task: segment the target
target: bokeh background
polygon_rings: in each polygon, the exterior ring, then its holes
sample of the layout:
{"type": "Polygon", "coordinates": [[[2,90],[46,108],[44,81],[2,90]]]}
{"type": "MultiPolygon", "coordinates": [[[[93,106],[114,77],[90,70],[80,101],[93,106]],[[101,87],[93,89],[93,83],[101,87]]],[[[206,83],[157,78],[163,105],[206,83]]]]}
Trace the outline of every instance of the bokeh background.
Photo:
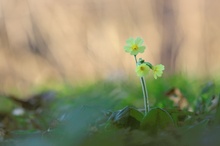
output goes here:
{"type": "Polygon", "coordinates": [[[56,81],[61,82],[69,82],[77,84],[88,81],[93,81],[101,79],[110,80],[126,79],[135,76],[134,69],[135,65],[133,57],[123,51],[123,47],[127,38],[139,36],[143,38],[147,47],[146,53],[139,55],[153,64],[163,63],[166,68],[165,74],[170,75],[180,72],[187,75],[198,76],[217,76],[220,70],[219,62],[220,60],[220,2],[217,0],[186,0],[182,1],[172,0],[61,0],[0,0],[0,91],[7,91],[13,88],[21,90],[27,88],[45,83],[56,81]]]}

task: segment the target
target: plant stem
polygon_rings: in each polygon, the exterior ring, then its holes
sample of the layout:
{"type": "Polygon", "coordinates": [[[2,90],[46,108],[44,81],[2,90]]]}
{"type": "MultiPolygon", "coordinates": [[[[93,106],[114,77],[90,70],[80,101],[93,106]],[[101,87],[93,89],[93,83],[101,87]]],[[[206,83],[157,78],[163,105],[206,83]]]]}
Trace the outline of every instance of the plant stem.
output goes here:
{"type": "Polygon", "coordinates": [[[144,99],[145,114],[146,116],[147,114],[150,110],[149,104],[148,95],[146,84],[145,79],[144,77],[140,77],[140,81],[141,81],[142,88],[144,99]]]}
{"type": "MultiPolygon", "coordinates": [[[[148,97],[148,93],[146,85],[146,82],[144,77],[140,77],[140,80],[142,88],[143,93],[144,101],[145,115],[147,115],[147,114],[150,110],[148,97]]],[[[137,64],[137,60],[136,55],[134,55],[136,64],[137,64]]]]}

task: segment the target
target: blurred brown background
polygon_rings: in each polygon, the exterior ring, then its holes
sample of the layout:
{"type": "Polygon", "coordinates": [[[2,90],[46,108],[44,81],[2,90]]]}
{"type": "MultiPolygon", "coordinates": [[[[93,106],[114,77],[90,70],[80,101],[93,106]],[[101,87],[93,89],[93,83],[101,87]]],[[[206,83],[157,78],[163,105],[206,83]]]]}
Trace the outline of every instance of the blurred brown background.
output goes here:
{"type": "Polygon", "coordinates": [[[83,81],[101,79],[115,79],[130,76],[135,76],[134,69],[134,62],[133,57],[123,51],[123,47],[127,38],[139,36],[143,38],[148,48],[145,53],[140,56],[154,64],[161,63],[166,66],[166,74],[172,74],[180,71],[189,75],[218,75],[220,56],[220,2],[217,0],[186,0],[182,1],[174,0],[0,0],[0,89],[5,91],[12,87],[15,88],[24,88],[55,80],[58,81],[68,81],[79,83],[83,81]]]}

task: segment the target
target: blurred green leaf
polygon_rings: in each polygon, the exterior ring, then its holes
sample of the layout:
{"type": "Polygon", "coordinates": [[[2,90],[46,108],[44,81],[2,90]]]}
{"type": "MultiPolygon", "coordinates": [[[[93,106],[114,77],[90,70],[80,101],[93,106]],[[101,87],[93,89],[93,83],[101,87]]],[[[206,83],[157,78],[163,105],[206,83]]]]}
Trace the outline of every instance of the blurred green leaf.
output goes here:
{"type": "Polygon", "coordinates": [[[171,109],[166,109],[166,110],[171,116],[176,126],[182,126],[187,118],[190,116],[192,116],[195,114],[192,112],[190,112],[186,110],[181,110],[177,108],[169,108],[171,109]]]}
{"type": "Polygon", "coordinates": [[[140,122],[142,121],[144,116],[143,113],[142,113],[136,109],[131,107],[130,110],[130,116],[133,117],[140,122]]]}
{"type": "Polygon", "coordinates": [[[15,106],[16,108],[16,104],[8,98],[3,96],[0,96],[0,105],[1,103],[0,108],[0,113],[3,114],[8,114],[12,111],[15,106]]]}
{"type": "Polygon", "coordinates": [[[152,133],[156,133],[158,130],[163,129],[164,129],[170,126],[174,126],[174,122],[172,118],[168,112],[160,108],[153,108],[155,109],[151,109],[149,113],[145,116],[141,123],[141,129],[149,131],[152,133]]]}
{"type": "Polygon", "coordinates": [[[216,110],[215,119],[215,124],[220,124],[220,93],[218,97],[218,102],[216,110]]]}
{"type": "Polygon", "coordinates": [[[183,132],[183,136],[182,139],[184,144],[187,145],[198,145],[198,144],[201,139],[201,138],[203,135],[209,121],[210,120],[206,119],[204,120],[203,120],[196,124],[185,128],[185,132],[183,132]]]}
{"type": "Polygon", "coordinates": [[[144,116],[143,113],[142,113],[136,109],[132,107],[127,106],[127,107],[112,114],[110,118],[116,126],[120,127],[124,127],[137,128],[140,126],[140,122],[141,122],[144,116]]]}
{"type": "Polygon", "coordinates": [[[209,81],[211,82],[209,82],[206,84],[205,85],[202,89],[201,91],[201,95],[204,94],[206,94],[207,93],[215,87],[213,82],[209,81]]]}

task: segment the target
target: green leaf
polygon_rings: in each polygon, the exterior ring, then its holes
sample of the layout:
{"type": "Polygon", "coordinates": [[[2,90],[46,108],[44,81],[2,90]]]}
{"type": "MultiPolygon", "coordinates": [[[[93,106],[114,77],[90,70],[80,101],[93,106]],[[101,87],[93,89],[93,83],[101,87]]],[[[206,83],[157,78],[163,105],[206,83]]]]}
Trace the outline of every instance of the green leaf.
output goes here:
{"type": "Polygon", "coordinates": [[[143,120],[144,114],[137,110],[137,109],[130,107],[130,116],[134,118],[140,122],[143,120]]]}
{"type": "Polygon", "coordinates": [[[216,111],[215,118],[215,124],[220,124],[220,94],[219,96],[218,99],[219,97],[216,111]]]}
{"type": "Polygon", "coordinates": [[[174,126],[174,122],[172,118],[168,112],[160,108],[155,108],[151,110],[150,111],[150,112],[144,117],[142,122],[141,123],[141,129],[149,131],[151,133],[157,133],[158,130],[164,129],[170,126],[174,126]]]}
{"type": "Polygon", "coordinates": [[[209,121],[209,119],[205,119],[203,120],[197,124],[189,127],[187,132],[192,133],[194,131],[199,131],[206,128],[207,125],[209,121]]]}
{"type": "Polygon", "coordinates": [[[198,145],[198,141],[202,138],[202,134],[203,135],[209,121],[209,119],[206,119],[201,121],[197,124],[192,126],[190,126],[184,129],[186,130],[183,131],[183,135],[182,140],[185,145],[198,145]]]}
{"type": "Polygon", "coordinates": [[[208,93],[209,91],[214,89],[214,83],[213,82],[209,82],[202,88],[201,93],[201,95],[204,94],[208,93]]]}
{"type": "Polygon", "coordinates": [[[138,128],[140,126],[140,122],[141,122],[144,116],[143,113],[142,113],[136,109],[132,107],[131,107],[128,106],[123,109],[116,112],[111,115],[110,119],[113,123],[114,124],[119,127],[125,127],[138,128]]]}
{"type": "Polygon", "coordinates": [[[171,116],[176,126],[183,126],[181,125],[186,124],[185,121],[189,116],[194,116],[194,113],[191,112],[186,110],[181,110],[177,108],[169,108],[171,109],[166,109],[166,110],[171,116]]]}
{"type": "Polygon", "coordinates": [[[16,104],[8,98],[3,96],[0,96],[0,102],[1,104],[0,109],[0,113],[3,114],[8,114],[12,111],[15,106],[16,108],[16,104]]]}

